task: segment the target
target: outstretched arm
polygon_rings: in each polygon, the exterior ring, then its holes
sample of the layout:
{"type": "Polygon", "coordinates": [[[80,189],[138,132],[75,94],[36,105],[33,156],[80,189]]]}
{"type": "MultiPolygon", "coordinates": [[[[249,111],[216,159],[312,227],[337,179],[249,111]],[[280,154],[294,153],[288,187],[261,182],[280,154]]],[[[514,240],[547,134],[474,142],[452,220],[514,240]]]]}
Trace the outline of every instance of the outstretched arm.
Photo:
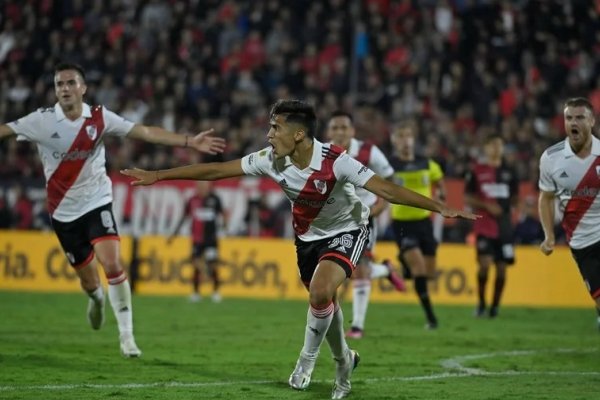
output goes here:
{"type": "Polygon", "coordinates": [[[405,205],[424,209],[437,212],[446,217],[460,217],[468,219],[478,219],[477,215],[465,211],[452,209],[442,203],[421,195],[415,192],[388,181],[374,174],[374,176],[368,180],[364,187],[366,189],[392,203],[405,205]]]}
{"type": "Polygon", "coordinates": [[[136,168],[121,170],[122,174],[137,179],[132,182],[132,185],[150,185],[161,180],[175,180],[179,179],[190,180],[206,180],[210,181],[245,175],[241,163],[241,158],[233,161],[201,164],[195,164],[164,170],[151,170],[149,171],[136,168]]]}
{"type": "Polygon", "coordinates": [[[173,146],[189,147],[205,153],[212,154],[223,153],[225,146],[225,141],[223,138],[211,136],[215,131],[212,129],[202,132],[195,136],[184,135],[171,132],[159,127],[136,124],[129,132],[127,137],[137,139],[152,143],[173,146]]]}
{"type": "Polygon", "coordinates": [[[550,255],[553,251],[555,243],[554,226],[554,200],[555,196],[554,192],[540,191],[538,203],[539,218],[545,235],[545,239],[540,246],[541,251],[546,255],[550,255]]]}

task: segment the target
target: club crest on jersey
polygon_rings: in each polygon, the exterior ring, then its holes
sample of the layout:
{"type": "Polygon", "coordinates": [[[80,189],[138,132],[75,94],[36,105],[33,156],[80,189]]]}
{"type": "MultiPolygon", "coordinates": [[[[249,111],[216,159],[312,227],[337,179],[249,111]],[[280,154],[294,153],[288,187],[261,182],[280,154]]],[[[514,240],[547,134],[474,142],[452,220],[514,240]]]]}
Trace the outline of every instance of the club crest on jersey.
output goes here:
{"type": "Polygon", "coordinates": [[[97,136],[97,129],[96,125],[90,125],[86,127],[86,132],[88,136],[91,140],[95,140],[95,139],[97,136]]]}
{"type": "Polygon", "coordinates": [[[327,185],[325,181],[318,180],[314,180],[313,182],[315,186],[315,187],[320,194],[325,194],[325,193],[327,190],[327,185]]]}

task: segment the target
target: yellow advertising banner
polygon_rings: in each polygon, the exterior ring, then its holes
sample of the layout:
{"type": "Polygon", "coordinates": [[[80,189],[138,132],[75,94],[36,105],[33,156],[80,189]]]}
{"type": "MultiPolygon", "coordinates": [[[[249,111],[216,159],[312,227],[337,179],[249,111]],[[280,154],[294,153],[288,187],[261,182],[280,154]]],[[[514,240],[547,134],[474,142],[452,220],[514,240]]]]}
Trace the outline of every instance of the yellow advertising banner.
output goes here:
{"type": "MultiPolygon", "coordinates": [[[[274,299],[307,299],[306,292],[298,277],[295,248],[292,241],[276,239],[226,238],[220,241],[219,254],[223,296],[248,297],[274,299]]],[[[518,247],[516,251],[516,264],[509,268],[503,304],[542,306],[574,306],[588,307],[593,305],[568,248],[558,248],[551,257],[544,257],[536,247],[518,247]]],[[[0,290],[57,291],[79,291],[79,285],[75,272],[69,265],[53,233],[34,232],[0,231],[0,290]]],[[[138,255],[139,259],[137,293],[145,294],[186,295],[191,292],[192,267],[189,259],[191,247],[188,238],[178,238],[169,246],[163,237],[144,237],[139,240],[138,255]]],[[[435,302],[441,304],[465,304],[472,305],[476,303],[476,272],[475,249],[469,246],[445,244],[439,247],[437,276],[430,283],[431,294],[435,302]]],[[[372,302],[417,302],[409,281],[409,292],[397,293],[384,278],[373,283],[372,302]]],[[[397,249],[395,243],[377,243],[376,252],[379,259],[396,260],[397,249]]],[[[131,237],[121,237],[121,257],[125,266],[130,264],[132,244],[131,237]]],[[[488,286],[491,295],[494,272],[492,268],[488,286]]],[[[210,292],[210,283],[206,281],[201,290],[205,293],[210,292]]]]}

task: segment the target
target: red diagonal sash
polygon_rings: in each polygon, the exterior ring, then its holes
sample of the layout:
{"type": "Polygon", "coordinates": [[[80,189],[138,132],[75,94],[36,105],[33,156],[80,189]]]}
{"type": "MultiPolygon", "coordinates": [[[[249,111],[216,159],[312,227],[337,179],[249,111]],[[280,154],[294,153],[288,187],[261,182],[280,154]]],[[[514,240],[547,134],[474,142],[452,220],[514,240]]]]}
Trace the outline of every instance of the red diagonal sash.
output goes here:
{"type": "Polygon", "coordinates": [[[100,139],[104,129],[104,124],[102,112],[102,107],[97,106],[91,108],[91,118],[86,118],[81,128],[65,156],[49,179],[47,185],[48,211],[52,215],[64,197],[67,192],[72,186],[76,180],[89,156],[100,139]],[[88,126],[91,133],[95,129],[96,135],[92,138],[88,133],[88,126]]]}
{"type": "Polygon", "coordinates": [[[307,180],[305,185],[293,203],[292,211],[293,221],[293,227],[297,235],[302,235],[308,231],[311,223],[317,216],[325,205],[337,181],[332,166],[343,150],[332,145],[330,149],[323,148],[323,152],[326,153],[322,161],[321,170],[313,172],[307,180]]]}
{"type": "Polygon", "coordinates": [[[600,164],[600,157],[596,157],[596,158],[583,177],[575,190],[575,192],[567,203],[565,207],[562,225],[565,231],[568,243],[569,243],[576,228],[583,217],[595,200],[600,189],[600,178],[596,169],[600,164]],[[582,192],[587,188],[595,189],[596,190],[589,195],[582,195],[582,192]]]}
{"type": "Polygon", "coordinates": [[[357,153],[356,159],[364,165],[368,167],[369,165],[370,158],[371,154],[371,150],[373,145],[369,143],[363,143],[359,150],[358,155],[357,153]]]}

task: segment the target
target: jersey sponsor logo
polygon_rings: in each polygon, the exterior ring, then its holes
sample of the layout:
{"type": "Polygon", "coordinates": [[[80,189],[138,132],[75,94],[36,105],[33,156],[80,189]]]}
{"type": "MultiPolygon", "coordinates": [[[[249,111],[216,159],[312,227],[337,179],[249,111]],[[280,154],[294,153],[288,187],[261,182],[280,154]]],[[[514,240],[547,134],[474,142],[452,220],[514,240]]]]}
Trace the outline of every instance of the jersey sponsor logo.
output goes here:
{"type": "Polygon", "coordinates": [[[563,171],[559,176],[561,178],[567,178],[570,176],[565,172],[567,171],[563,171]]]}
{"type": "Polygon", "coordinates": [[[248,164],[251,165],[254,163],[254,154],[250,154],[248,158],[248,164]]]}
{"type": "Polygon", "coordinates": [[[359,175],[363,173],[364,172],[368,171],[368,167],[367,167],[363,165],[359,170],[357,174],[359,175]]]}
{"type": "Polygon", "coordinates": [[[54,132],[51,136],[51,138],[56,138],[54,139],[59,138],[62,137],[57,133],[59,132],[54,132]]]}
{"type": "Polygon", "coordinates": [[[288,185],[286,180],[285,178],[281,180],[280,179],[279,184],[280,186],[287,187],[288,185]]]}
{"type": "Polygon", "coordinates": [[[90,157],[94,153],[96,149],[87,150],[83,150],[75,149],[76,150],[61,153],[56,151],[52,153],[53,158],[58,159],[65,160],[69,161],[84,160],[90,157]]]}

